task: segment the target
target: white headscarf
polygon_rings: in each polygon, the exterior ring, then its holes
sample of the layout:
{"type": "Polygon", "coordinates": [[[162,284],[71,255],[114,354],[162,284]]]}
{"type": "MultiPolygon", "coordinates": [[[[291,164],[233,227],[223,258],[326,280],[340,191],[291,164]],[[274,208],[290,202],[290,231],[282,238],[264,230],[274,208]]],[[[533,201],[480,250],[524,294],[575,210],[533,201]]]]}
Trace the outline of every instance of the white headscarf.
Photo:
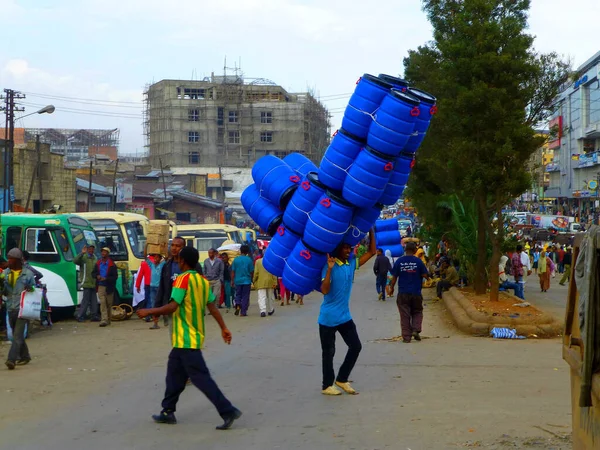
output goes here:
{"type": "Polygon", "coordinates": [[[508,278],[505,272],[506,264],[509,258],[505,255],[503,255],[500,260],[499,267],[499,275],[500,283],[501,283],[508,280],[508,278]]]}
{"type": "Polygon", "coordinates": [[[394,264],[394,260],[392,256],[391,250],[387,249],[386,251],[385,249],[385,255],[388,259],[389,260],[391,265],[393,266],[394,264]]]}

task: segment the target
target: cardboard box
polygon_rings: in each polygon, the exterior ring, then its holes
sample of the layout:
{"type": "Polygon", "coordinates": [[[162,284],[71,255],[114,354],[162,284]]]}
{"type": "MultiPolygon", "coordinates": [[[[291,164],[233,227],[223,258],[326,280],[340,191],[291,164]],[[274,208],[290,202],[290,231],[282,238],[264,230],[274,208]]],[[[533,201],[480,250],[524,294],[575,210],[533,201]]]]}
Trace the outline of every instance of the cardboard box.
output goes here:
{"type": "Polygon", "coordinates": [[[148,244],[147,247],[147,254],[159,254],[165,256],[167,256],[168,250],[168,244],[164,243],[166,244],[155,245],[157,244],[148,244]]]}
{"type": "Polygon", "coordinates": [[[151,222],[148,226],[148,235],[154,234],[157,235],[163,235],[167,237],[167,241],[170,231],[170,227],[168,224],[164,224],[154,223],[151,222]]]}
{"type": "Polygon", "coordinates": [[[166,235],[150,234],[146,237],[146,240],[147,244],[157,245],[168,244],[168,236],[166,235]]]}

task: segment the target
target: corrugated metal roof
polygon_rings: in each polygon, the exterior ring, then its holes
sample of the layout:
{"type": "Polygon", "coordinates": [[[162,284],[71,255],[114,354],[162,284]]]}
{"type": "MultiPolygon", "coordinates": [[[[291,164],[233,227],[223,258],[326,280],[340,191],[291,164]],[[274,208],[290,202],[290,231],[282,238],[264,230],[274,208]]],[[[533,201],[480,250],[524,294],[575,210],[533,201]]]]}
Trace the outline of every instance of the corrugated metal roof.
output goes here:
{"type": "Polygon", "coordinates": [[[193,193],[186,190],[182,189],[172,193],[173,197],[179,199],[188,201],[205,206],[211,207],[217,209],[222,208],[223,204],[221,202],[208,197],[193,193]]]}
{"type": "MultiPolygon", "coordinates": [[[[105,187],[99,184],[92,182],[92,193],[96,193],[110,195],[112,196],[112,190],[105,187]]],[[[89,180],[85,180],[80,178],[76,178],[77,185],[77,189],[87,192],[89,188],[89,180]]]]}

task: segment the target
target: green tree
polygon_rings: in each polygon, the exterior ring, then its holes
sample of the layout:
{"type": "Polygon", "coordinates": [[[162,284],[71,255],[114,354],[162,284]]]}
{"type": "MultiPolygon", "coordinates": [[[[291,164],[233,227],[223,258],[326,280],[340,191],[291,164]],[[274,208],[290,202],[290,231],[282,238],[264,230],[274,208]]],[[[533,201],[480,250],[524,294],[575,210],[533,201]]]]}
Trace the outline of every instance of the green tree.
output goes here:
{"type": "Polygon", "coordinates": [[[534,38],[526,32],[530,0],[423,0],[423,7],[433,27],[433,41],[411,52],[404,62],[406,78],[413,84],[438,96],[438,115],[432,125],[431,131],[418,153],[417,162],[409,184],[409,194],[418,210],[425,207],[425,221],[435,216],[430,206],[423,204],[430,195],[458,195],[462,202],[473,200],[477,211],[477,259],[474,269],[474,286],[477,293],[485,293],[487,286],[486,267],[489,261],[493,300],[498,296],[498,265],[505,239],[503,221],[493,217],[502,218],[503,207],[531,186],[531,176],[527,167],[528,159],[543,141],[535,135],[534,126],[547,118],[559,87],[569,74],[569,64],[555,54],[539,55],[533,49],[534,38]],[[488,239],[492,247],[491,262],[487,255],[488,239]]]}

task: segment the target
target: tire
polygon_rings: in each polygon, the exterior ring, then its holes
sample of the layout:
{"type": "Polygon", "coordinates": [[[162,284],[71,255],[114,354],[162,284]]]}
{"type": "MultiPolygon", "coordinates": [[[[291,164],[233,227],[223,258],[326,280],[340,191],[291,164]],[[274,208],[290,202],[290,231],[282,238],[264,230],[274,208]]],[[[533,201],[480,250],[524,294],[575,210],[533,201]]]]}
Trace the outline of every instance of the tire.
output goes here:
{"type": "Polygon", "coordinates": [[[53,323],[56,322],[73,319],[75,315],[76,307],[74,306],[67,307],[60,307],[52,308],[51,317],[53,323]]]}

